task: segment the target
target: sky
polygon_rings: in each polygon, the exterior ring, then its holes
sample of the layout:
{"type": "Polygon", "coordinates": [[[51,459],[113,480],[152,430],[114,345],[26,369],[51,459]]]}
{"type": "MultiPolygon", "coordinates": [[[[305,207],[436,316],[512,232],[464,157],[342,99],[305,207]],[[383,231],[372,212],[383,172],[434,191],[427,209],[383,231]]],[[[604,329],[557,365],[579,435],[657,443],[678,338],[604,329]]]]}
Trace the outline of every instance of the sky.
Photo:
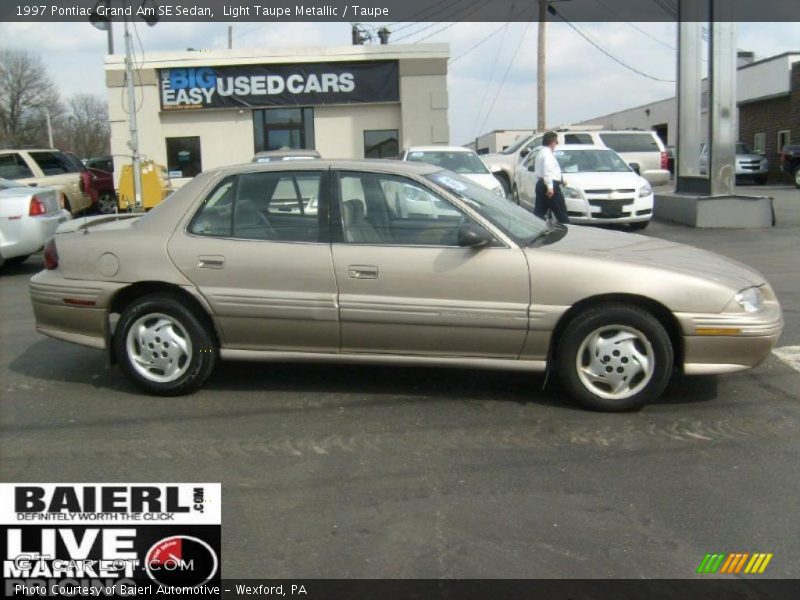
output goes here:
{"type": "MultiPolygon", "coordinates": [[[[640,73],[634,72],[600,52],[568,25],[560,22],[547,25],[547,127],[573,123],[675,95],[676,27],[670,23],[575,23],[576,27],[598,43],[607,52],[640,73]]],[[[480,134],[496,129],[533,129],[536,123],[536,56],[538,23],[401,23],[394,27],[391,42],[412,43],[430,35],[423,43],[449,43],[451,56],[448,76],[450,143],[463,145],[480,134]],[[490,38],[469,53],[460,55],[494,32],[490,38]]],[[[106,34],[85,23],[4,23],[0,23],[0,45],[39,53],[63,96],[84,91],[105,97],[103,62],[106,51],[106,34]]],[[[349,23],[240,23],[234,23],[233,48],[264,48],[350,45],[351,39],[349,23]]],[[[136,27],[144,52],[227,48],[227,23],[160,23],[152,28],[141,22],[136,27]]],[[[788,51],[800,51],[800,23],[743,23],[738,25],[738,47],[762,58],[788,51]]],[[[115,51],[123,49],[121,27],[115,24],[115,51]]]]}

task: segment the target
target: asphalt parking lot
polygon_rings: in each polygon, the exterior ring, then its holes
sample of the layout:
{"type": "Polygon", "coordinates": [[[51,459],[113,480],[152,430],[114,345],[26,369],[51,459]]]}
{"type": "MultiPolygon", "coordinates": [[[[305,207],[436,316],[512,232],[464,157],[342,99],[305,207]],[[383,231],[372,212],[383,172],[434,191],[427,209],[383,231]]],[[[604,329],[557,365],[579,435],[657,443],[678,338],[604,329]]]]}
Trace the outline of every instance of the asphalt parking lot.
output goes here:
{"type": "MultiPolygon", "coordinates": [[[[223,577],[330,577],[632,577],[691,577],[706,552],[773,552],[766,577],[797,577],[800,553],[798,491],[800,473],[800,373],[775,355],[752,372],[718,377],[678,378],[660,402],[634,414],[608,415],[585,412],[564,401],[559,384],[526,374],[437,369],[306,365],[222,364],[205,389],[189,397],[164,399],[139,395],[117,369],[106,370],[103,353],[45,338],[35,332],[26,281],[43,266],[38,256],[4,271],[0,283],[0,481],[220,481],[223,485],[223,577]]],[[[741,190],[775,195],[777,227],[766,230],[696,230],[655,221],[645,234],[687,243],[731,256],[760,270],[773,285],[783,305],[787,324],[780,347],[800,346],[800,283],[797,248],[800,235],[800,190],[776,185],[741,190]]]]}

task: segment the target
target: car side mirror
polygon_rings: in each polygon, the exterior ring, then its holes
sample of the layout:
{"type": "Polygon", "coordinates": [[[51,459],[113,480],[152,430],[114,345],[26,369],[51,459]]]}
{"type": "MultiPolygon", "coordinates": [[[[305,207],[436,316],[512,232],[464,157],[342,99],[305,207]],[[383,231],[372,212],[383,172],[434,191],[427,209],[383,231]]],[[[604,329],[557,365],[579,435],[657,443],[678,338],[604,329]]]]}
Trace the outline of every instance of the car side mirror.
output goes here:
{"type": "Polygon", "coordinates": [[[520,151],[520,157],[521,159],[527,157],[530,153],[530,149],[526,148],[520,151]]]}
{"type": "Polygon", "coordinates": [[[641,175],[639,163],[631,162],[633,163],[629,163],[629,165],[634,172],[638,175],[641,175]]]}
{"type": "Polygon", "coordinates": [[[481,248],[491,245],[494,239],[491,233],[483,227],[474,223],[464,223],[459,227],[458,234],[458,244],[460,247],[475,248],[481,248]]]}
{"type": "Polygon", "coordinates": [[[530,172],[534,172],[536,171],[535,167],[535,163],[536,162],[532,163],[527,166],[527,170],[530,172]]]}

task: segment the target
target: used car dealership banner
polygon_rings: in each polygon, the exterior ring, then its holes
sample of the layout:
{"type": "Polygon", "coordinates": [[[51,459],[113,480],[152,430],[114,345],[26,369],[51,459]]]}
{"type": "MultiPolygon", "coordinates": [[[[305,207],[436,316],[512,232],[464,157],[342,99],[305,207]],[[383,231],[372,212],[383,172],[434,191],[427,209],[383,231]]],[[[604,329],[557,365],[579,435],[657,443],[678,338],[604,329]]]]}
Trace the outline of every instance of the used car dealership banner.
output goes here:
{"type": "Polygon", "coordinates": [[[159,85],[162,110],[245,107],[399,102],[399,78],[397,60],[341,63],[314,63],[279,65],[250,65],[159,69],[159,85]]]}
{"type": "Polygon", "coordinates": [[[137,597],[168,594],[195,597],[220,597],[221,487],[219,483],[51,484],[0,484],[0,546],[3,550],[2,597],[73,596],[102,596],[137,597]]]}

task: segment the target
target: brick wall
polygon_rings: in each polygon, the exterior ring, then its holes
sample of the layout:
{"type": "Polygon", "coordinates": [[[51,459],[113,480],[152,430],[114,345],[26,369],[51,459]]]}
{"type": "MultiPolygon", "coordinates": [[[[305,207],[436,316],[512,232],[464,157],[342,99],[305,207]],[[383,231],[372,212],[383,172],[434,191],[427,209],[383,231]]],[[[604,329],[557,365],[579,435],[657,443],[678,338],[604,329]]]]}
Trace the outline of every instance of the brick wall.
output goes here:
{"type": "Polygon", "coordinates": [[[769,162],[771,175],[776,175],[780,173],[780,153],[777,147],[778,141],[778,132],[784,130],[790,130],[792,143],[800,143],[800,62],[793,64],[791,76],[791,91],[789,96],[745,104],[739,107],[739,140],[753,146],[755,133],[766,133],[765,151],[769,162]]]}

